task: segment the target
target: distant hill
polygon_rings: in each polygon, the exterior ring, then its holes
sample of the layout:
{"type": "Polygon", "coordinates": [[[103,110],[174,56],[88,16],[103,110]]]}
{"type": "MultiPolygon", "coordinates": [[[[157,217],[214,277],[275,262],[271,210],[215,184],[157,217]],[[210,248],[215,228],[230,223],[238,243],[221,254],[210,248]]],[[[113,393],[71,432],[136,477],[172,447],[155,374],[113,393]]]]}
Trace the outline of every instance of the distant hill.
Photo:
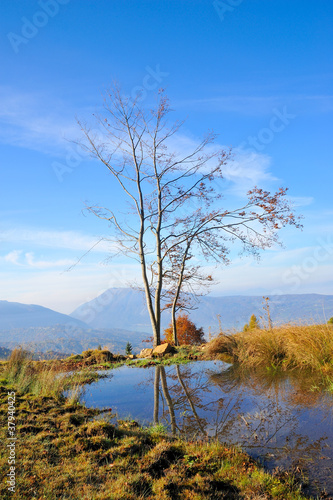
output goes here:
{"type": "Polygon", "coordinates": [[[134,353],[138,353],[143,348],[147,346],[141,342],[149,336],[144,332],[136,332],[119,329],[101,330],[76,328],[66,332],[66,328],[62,324],[49,327],[34,327],[15,329],[0,332],[0,345],[7,349],[12,349],[19,346],[32,352],[36,352],[45,353],[50,351],[69,354],[74,353],[80,353],[84,350],[92,348],[96,348],[100,345],[109,349],[114,353],[124,353],[128,340],[132,345],[134,353]]]}
{"type": "MultiPolygon", "coordinates": [[[[151,332],[150,322],[143,295],[138,291],[128,288],[111,288],[91,301],[80,306],[70,315],[74,318],[86,322],[93,328],[124,328],[128,330],[139,330],[147,332],[151,332]]],[[[218,328],[218,315],[220,315],[222,329],[242,328],[248,321],[251,315],[255,314],[258,318],[265,315],[263,309],[263,296],[223,296],[219,297],[205,296],[198,299],[196,309],[189,312],[190,317],[198,326],[202,326],[207,335],[210,326],[213,334],[218,328]]],[[[276,324],[291,322],[310,322],[323,323],[333,315],[333,295],[305,294],[296,294],[292,295],[282,295],[270,297],[270,309],[272,320],[276,324]]],[[[164,329],[170,323],[170,314],[167,310],[162,316],[162,325],[164,329]]]]}
{"type": "Polygon", "coordinates": [[[6,349],[12,349],[17,346],[21,346],[30,351],[43,353],[50,351],[65,353],[79,353],[88,348],[96,348],[100,345],[105,346],[114,352],[125,352],[126,342],[130,341],[133,347],[133,352],[138,352],[145,346],[141,341],[147,337],[147,333],[128,331],[123,328],[117,328],[97,329],[93,328],[83,321],[38,305],[27,305],[19,303],[4,301],[0,301],[0,346],[6,349]]]}
{"type": "Polygon", "coordinates": [[[78,327],[86,328],[89,326],[82,321],[72,317],[38,305],[30,305],[2,300],[0,302],[0,331],[16,328],[43,327],[59,324],[65,325],[68,324],[74,325],[78,327]]]}
{"type": "MultiPolygon", "coordinates": [[[[144,297],[140,292],[127,288],[112,288],[89,302],[80,306],[69,316],[38,305],[28,305],[4,301],[0,301],[0,346],[6,349],[12,349],[19,345],[35,353],[45,353],[49,351],[56,353],[79,353],[88,348],[107,347],[113,352],[124,353],[127,341],[132,344],[134,353],[138,353],[146,345],[141,342],[152,334],[144,297]]],[[[253,313],[259,318],[264,315],[262,306],[263,297],[234,296],[220,297],[206,296],[199,299],[196,309],[188,313],[197,326],[203,326],[207,338],[210,331],[214,335],[218,330],[218,315],[220,315],[222,330],[241,329],[253,313]]],[[[333,315],[333,295],[307,294],[305,295],[284,295],[271,297],[270,306],[272,319],[275,324],[290,322],[324,322],[333,315]]],[[[162,316],[162,329],[170,323],[170,311],[165,311],[162,316]]]]}
{"type": "Polygon", "coordinates": [[[125,328],[123,329],[151,332],[149,317],[146,307],[144,295],[138,291],[128,288],[111,288],[91,301],[80,306],[72,312],[70,316],[74,318],[88,323],[92,328],[125,328]]]}

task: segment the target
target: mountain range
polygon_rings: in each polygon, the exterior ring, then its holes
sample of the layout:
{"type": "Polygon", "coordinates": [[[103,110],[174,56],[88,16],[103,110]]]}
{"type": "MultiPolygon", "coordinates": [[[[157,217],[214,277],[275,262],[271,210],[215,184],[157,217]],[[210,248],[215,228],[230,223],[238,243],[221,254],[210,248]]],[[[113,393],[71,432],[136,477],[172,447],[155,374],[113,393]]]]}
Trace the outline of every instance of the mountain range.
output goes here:
{"type": "MultiPolygon", "coordinates": [[[[93,328],[124,328],[128,330],[138,330],[146,332],[151,332],[150,322],[143,295],[140,291],[129,288],[111,288],[91,301],[87,302],[76,309],[70,314],[73,318],[87,323],[93,328]]],[[[263,296],[202,296],[194,304],[194,309],[188,312],[191,320],[199,327],[203,327],[206,333],[211,328],[212,332],[219,330],[219,320],[223,329],[240,329],[247,323],[251,315],[255,314],[258,318],[262,317],[264,324],[266,314],[263,309],[264,301],[263,296]]],[[[307,294],[295,294],[293,295],[281,295],[271,296],[269,302],[270,312],[273,323],[278,324],[292,322],[308,322],[323,323],[333,315],[333,295],[307,294]]],[[[167,327],[170,321],[170,311],[164,311],[162,315],[162,324],[163,328],[167,327]]]]}
{"type": "Polygon", "coordinates": [[[12,349],[17,346],[21,346],[33,352],[45,352],[50,351],[66,353],[80,353],[84,350],[91,348],[96,348],[100,345],[109,349],[113,352],[123,352],[128,341],[132,344],[133,351],[138,352],[144,347],[142,340],[148,337],[147,333],[138,331],[128,331],[122,328],[95,329],[86,323],[71,316],[37,305],[29,305],[2,300],[0,304],[0,346],[8,349],[12,349]]]}
{"type": "MultiPolygon", "coordinates": [[[[113,352],[124,352],[127,341],[132,344],[134,354],[147,345],[141,342],[152,334],[144,297],[140,291],[129,288],[111,288],[91,301],[81,305],[69,315],[59,313],[51,309],[36,305],[28,305],[4,300],[0,301],[0,346],[9,350],[19,345],[32,351],[45,352],[79,353],[88,348],[107,347],[113,352]]],[[[260,296],[205,296],[198,298],[194,308],[188,312],[191,320],[199,327],[203,327],[206,336],[217,333],[220,326],[225,331],[242,328],[254,313],[264,326],[267,322],[267,315],[263,308],[264,298],[260,296]]],[[[333,295],[307,294],[270,296],[269,304],[271,317],[274,324],[291,322],[323,323],[333,316],[333,295]]],[[[170,319],[170,311],[164,311],[162,315],[162,329],[169,325],[170,319]]]]}
{"type": "Polygon", "coordinates": [[[71,323],[77,327],[86,328],[87,326],[85,323],[77,319],[69,317],[69,316],[38,305],[30,305],[13,302],[9,302],[5,300],[0,300],[0,331],[10,329],[36,327],[44,327],[59,324],[64,324],[71,323]]]}

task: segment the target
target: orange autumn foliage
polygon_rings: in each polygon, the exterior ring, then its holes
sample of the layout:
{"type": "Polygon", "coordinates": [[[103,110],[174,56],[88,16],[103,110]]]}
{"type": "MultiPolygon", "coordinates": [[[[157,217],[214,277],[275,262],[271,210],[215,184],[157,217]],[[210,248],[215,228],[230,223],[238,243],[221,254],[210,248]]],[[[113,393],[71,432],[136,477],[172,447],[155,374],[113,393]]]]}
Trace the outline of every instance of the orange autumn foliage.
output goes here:
{"type": "MultiPolygon", "coordinates": [[[[178,316],[176,320],[177,332],[177,336],[179,345],[199,345],[205,342],[203,328],[197,328],[194,323],[190,321],[187,314],[183,314],[178,316]]],[[[169,327],[164,330],[164,341],[173,344],[173,333],[172,324],[170,324],[169,327]]]]}

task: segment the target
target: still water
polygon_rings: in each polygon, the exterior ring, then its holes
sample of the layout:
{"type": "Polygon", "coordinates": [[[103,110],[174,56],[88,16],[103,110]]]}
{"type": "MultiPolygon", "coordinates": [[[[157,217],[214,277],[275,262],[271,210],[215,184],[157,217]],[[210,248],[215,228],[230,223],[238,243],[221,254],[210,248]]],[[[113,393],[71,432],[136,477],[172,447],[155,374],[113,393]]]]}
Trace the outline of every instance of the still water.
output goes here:
{"type": "Polygon", "coordinates": [[[299,468],[308,472],[310,484],[306,491],[315,496],[324,490],[333,498],[333,397],[331,393],[315,390],[316,381],[313,377],[279,376],[266,373],[259,375],[239,370],[221,361],[202,361],[183,365],[162,366],[141,368],[123,366],[110,372],[110,376],[86,387],[82,399],[89,406],[112,409],[119,419],[130,418],[144,425],[159,423],[165,425],[171,433],[198,439],[216,437],[222,442],[239,445],[271,471],[276,468],[299,468]]]}

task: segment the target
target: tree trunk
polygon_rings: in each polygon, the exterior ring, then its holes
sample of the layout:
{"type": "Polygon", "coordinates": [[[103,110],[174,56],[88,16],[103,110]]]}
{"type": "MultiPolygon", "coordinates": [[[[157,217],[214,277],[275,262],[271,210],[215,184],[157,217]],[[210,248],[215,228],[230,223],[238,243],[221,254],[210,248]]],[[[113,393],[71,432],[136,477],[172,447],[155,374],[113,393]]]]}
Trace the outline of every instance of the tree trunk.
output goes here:
{"type": "Polygon", "coordinates": [[[181,377],[180,369],[179,365],[176,365],[176,368],[178,379],[184,391],[188,401],[191,407],[191,409],[200,429],[202,433],[205,437],[207,437],[207,433],[204,428],[197,413],[188,391],[181,377]]]}
{"type": "Polygon", "coordinates": [[[178,341],[177,332],[176,313],[176,303],[178,303],[174,300],[172,307],[172,311],[171,316],[172,314],[172,323],[173,337],[173,341],[176,346],[180,345],[179,344],[178,341]]]}
{"type": "Polygon", "coordinates": [[[170,421],[172,434],[175,435],[176,433],[176,420],[175,416],[174,407],[167,385],[166,378],[165,370],[163,366],[160,366],[161,374],[161,382],[163,393],[167,402],[168,407],[170,416],[170,421]]]}
{"type": "Polygon", "coordinates": [[[160,372],[160,367],[156,365],[155,370],[154,391],[154,413],[153,420],[155,425],[157,425],[159,421],[159,392],[160,372]]]}
{"type": "Polygon", "coordinates": [[[176,313],[176,309],[183,281],[184,274],[186,261],[190,247],[190,242],[187,242],[187,246],[183,257],[176,291],[172,306],[172,320],[173,338],[174,344],[178,346],[179,345],[178,341],[177,332],[176,313]]]}

